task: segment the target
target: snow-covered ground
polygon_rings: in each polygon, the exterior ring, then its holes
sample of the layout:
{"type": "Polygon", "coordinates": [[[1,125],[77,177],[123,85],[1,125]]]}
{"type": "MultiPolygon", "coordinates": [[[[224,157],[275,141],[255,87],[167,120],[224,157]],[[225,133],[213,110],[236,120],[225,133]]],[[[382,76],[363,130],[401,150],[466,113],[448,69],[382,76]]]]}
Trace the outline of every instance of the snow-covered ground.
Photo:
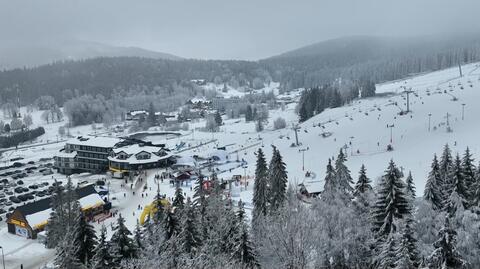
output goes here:
{"type": "MultiPolygon", "coordinates": [[[[392,93],[385,96],[359,100],[347,106],[328,110],[299,125],[299,141],[303,144],[299,147],[290,147],[295,140],[295,134],[291,127],[298,122],[298,117],[295,113],[295,103],[286,105],[284,110],[270,111],[269,123],[263,132],[257,133],[253,122],[246,122],[242,119],[224,119],[224,124],[217,133],[208,133],[199,131],[206,125],[203,120],[191,123],[190,128],[196,131],[183,132],[181,137],[171,137],[151,136],[156,143],[164,142],[171,147],[183,143],[187,146],[204,145],[181,152],[186,155],[207,154],[214,151],[218,147],[225,146],[232,162],[218,167],[226,172],[218,174],[219,178],[229,179],[234,175],[246,175],[252,177],[254,173],[256,157],[254,153],[261,147],[269,160],[273,144],[279,149],[287,166],[289,182],[296,185],[304,180],[306,171],[313,171],[319,179],[323,179],[328,158],[336,157],[340,148],[345,148],[348,155],[348,165],[355,179],[361,164],[366,164],[369,177],[376,180],[382,175],[391,158],[406,171],[411,170],[416,184],[418,195],[422,195],[433,153],[440,153],[444,144],[449,143],[453,151],[462,153],[468,145],[474,154],[480,154],[480,143],[478,136],[480,129],[477,117],[480,113],[480,64],[471,64],[463,66],[464,77],[459,77],[458,68],[454,68],[422,75],[377,86],[377,93],[392,93]],[[406,95],[401,93],[406,89],[411,89],[414,93],[410,94],[410,108],[412,112],[405,115],[399,115],[400,110],[406,110],[406,95]],[[278,116],[287,120],[287,129],[273,130],[273,122],[278,116]],[[390,130],[393,134],[393,151],[387,153],[386,148],[390,141],[390,130]],[[305,171],[302,170],[302,153],[298,149],[305,149],[305,171]],[[453,132],[446,132],[446,118],[449,113],[449,122],[453,132]],[[242,167],[236,161],[246,160],[247,166],[242,167]],[[324,138],[320,134],[330,132],[331,136],[324,138]],[[462,103],[465,109],[464,119],[462,119],[462,103]],[[431,114],[431,127],[429,132],[429,114],[431,114]],[[387,125],[394,125],[393,129],[387,128],[387,125]]],[[[133,229],[144,206],[151,203],[159,185],[160,192],[168,197],[172,197],[175,189],[167,180],[157,183],[154,178],[163,169],[153,169],[141,176],[143,180],[136,179],[135,183],[128,183],[122,187],[124,180],[108,179],[113,200],[113,211],[117,211],[126,217],[128,227],[133,229]]],[[[6,261],[9,266],[17,266],[22,252],[28,253],[32,260],[47,261],[52,255],[35,242],[7,234],[3,227],[0,231],[0,245],[5,245],[6,261]],[[13,242],[8,245],[2,242],[13,242]],[[16,252],[19,247],[22,251],[16,252]]],[[[63,145],[61,143],[19,150],[15,153],[27,159],[37,160],[42,157],[51,156],[63,145]]],[[[236,186],[234,198],[245,200],[248,209],[252,198],[253,179],[250,179],[248,187],[236,186]]],[[[72,176],[74,182],[88,181],[92,182],[107,176],[83,174],[72,176]]],[[[51,139],[56,136],[58,126],[46,126],[48,130],[43,139],[51,139]]],[[[81,134],[92,133],[91,126],[82,126],[72,131],[81,134]]],[[[47,177],[33,176],[30,181],[51,180],[52,175],[47,177]]],[[[187,196],[192,195],[190,183],[182,187],[187,196]]],[[[115,218],[110,218],[104,222],[108,228],[115,218]]],[[[65,176],[56,174],[52,176],[65,181],[65,176]]]]}

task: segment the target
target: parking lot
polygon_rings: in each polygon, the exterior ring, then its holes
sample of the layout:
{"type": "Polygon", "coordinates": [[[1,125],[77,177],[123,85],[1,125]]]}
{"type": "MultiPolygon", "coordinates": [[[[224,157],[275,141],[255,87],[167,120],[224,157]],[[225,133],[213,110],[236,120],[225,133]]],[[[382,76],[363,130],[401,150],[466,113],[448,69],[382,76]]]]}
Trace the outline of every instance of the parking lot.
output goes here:
{"type": "Polygon", "coordinates": [[[54,174],[52,167],[53,164],[51,159],[43,159],[36,162],[34,161],[23,162],[21,158],[11,159],[12,165],[0,167],[0,221],[5,221],[8,213],[13,212],[15,208],[28,202],[48,197],[52,194],[55,184],[62,184],[61,180],[56,183],[48,176],[54,174]]]}

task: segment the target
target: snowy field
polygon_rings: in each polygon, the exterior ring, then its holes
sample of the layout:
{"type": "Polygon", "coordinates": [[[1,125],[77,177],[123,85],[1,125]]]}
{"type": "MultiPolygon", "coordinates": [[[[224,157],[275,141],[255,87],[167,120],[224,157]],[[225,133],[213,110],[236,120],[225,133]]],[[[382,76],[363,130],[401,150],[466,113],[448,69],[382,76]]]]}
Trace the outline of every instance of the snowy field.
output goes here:
{"type": "MultiPolygon", "coordinates": [[[[290,183],[296,185],[304,180],[306,171],[314,172],[318,180],[323,179],[328,158],[336,157],[340,148],[344,148],[348,156],[348,165],[355,180],[361,164],[366,164],[368,176],[376,181],[382,174],[391,158],[406,171],[411,169],[417,189],[417,195],[422,195],[433,153],[440,153],[444,144],[449,143],[453,151],[462,154],[467,146],[479,157],[480,147],[478,136],[480,129],[477,117],[480,113],[480,107],[477,103],[480,98],[480,64],[463,65],[464,76],[459,78],[458,67],[384,84],[377,85],[377,93],[392,93],[388,96],[360,100],[346,106],[327,110],[300,125],[299,135],[300,147],[290,147],[296,138],[291,126],[299,121],[295,111],[295,103],[287,105],[284,110],[270,111],[269,123],[263,132],[257,133],[253,122],[246,123],[243,119],[224,119],[224,124],[217,133],[206,133],[199,130],[206,125],[204,121],[198,121],[190,124],[191,131],[184,132],[178,137],[149,137],[157,143],[163,142],[172,147],[183,143],[188,147],[197,147],[183,151],[183,155],[207,154],[215,151],[216,147],[226,146],[231,162],[220,166],[219,178],[229,179],[234,175],[245,175],[253,177],[256,158],[254,152],[261,148],[270,159],[273,144],[280,150],[286,164],[290,183]],[[406,89],[411,89],[414,93],[410,94],[410,108],[412,112],[405,115],[397,114],[406,108],[406,95],[401,93],[406,89]],[[287,120],[287,129],[273,130],[273,122],[278,116],[287,120]],[[393,151],[387,153],[386,149],[390,141],[390,129],[386,125],[393,125],[393,151]],[[302,170],[302,153],[298,149],[305,149],[305,170],[302,170]],[[447,112],[452,132],[446,132],[447,112]],[[247,167],[241,167],[236,159],[247,161],[247,167]],[[462,118],[462,104],[465,104],[464,120],[462,118]],[[431,114],[431,127],[429,132],[429,114],[431,114]],[[323,138],[322,133],[332,133],[327,137],[323,138]]],[[[162,194],[172,198],[175,189],[168,181],[156,182],[155,175],[162,173],[164,169],[152,169],[125,185],[123,180],[111,179],[104,175],[81,174],[72,176],[74,183],[85,181],[92,182],[104,177],[109,183],[114,207],[112,211],[116,211],[126,217],[127,227],[133,229],[144,206],[152,202],[158,186],[162,194]]],[[[3,221],[0,225],[0,241],[5,249],[7,268],[18,268],[26,256],[30,257],[27,268],[36,268],[52,259],[53,252],[45,250],[42,245],[35,241],[8,234],[3,221]]],[[[63,143],[32,147],[6,152],[3,156],[20,156],[28,160],[37,161],[41,158],[53,156],[63,143]]],[[[60,125],[65,122],[46,125],[41,121],[39,112],[33,112],[34,124],[45,126],[47,134],[39,138],[37,143],[55,139],[60,125]]],[[[235,186],[233,199],[243,199],[248,210],[251,206],[253,179],[250,179],[248,186],[235,186]]],[[[34,175],[24,180],[26,185],[43,181],[52,182],[53,178],[65,181],[65,175],[54,174],[48,176],[34,175]]],[[[81,126],[71,129],[72,135],[84,135],[96,132],[102,135],[115,135],[103,130],[92,130],[91,126],[81,126]]],[[[181,187],[187,196],[191,196],[192,181],[181,187]]],[[[115,217],[103,222],[111,233],[110,226],[115,217]]],[[[98,230],[102,225],[94,224],[98,230]]]]}

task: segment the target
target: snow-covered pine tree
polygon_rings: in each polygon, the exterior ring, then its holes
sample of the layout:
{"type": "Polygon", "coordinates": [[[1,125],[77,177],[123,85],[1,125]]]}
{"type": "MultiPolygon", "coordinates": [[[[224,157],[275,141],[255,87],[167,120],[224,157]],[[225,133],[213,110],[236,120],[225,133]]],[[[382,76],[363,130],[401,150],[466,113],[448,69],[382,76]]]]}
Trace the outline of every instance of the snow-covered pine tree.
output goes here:
{"type": "Polygon", "coordinates": [[[362,164],[359,172],[359,176],[357,181],[355,185],[353,194],[355,203],[363,213],[367,213],[370,209],[370,205],[372,200],[374,196],[374,192],[371,184],[371,180],[367,177],[366,170],[365,166],[362,164]]]}
{"type": "Polygon", "coordinates": [[[96,247],[97,243],[97,238],[96,233],[93,226],[87,222],[85,217],[81,211],[80,211],[77,217],[77,224],[73,233],[74,238],[73,239],[73,244],[75,244],[77,248],[76,256],[79,261],[85,265],[89,265],[94,255],[94,251],[96,247]]]}
{"type": "Polygon", "coordinates": [[[267,166],[263,151],[260,147],[256,155],[257,155],[256,167],[255,174],[255,178],[253,194],[253,203],[252,222],[255,223],[255,221],[258,217],[267,215],[268,209],[268,205],[268,173],[267,166]]]}
{"type": "Polygon", "coordinates": [[[247,268],[256,268],[258,265],[254,251],[252,242],[250,241],[250,237],[247,224],[245,218],[245,212],[243,202],[240,201],[238,204],[238,208],[236,216],[238,221],[237,222],[237,231],[234,242],[233,251],[233,256],[237,261],[241,263],[247,268]]]}
{"type": "Polygon", "coordinates": [[[138,219],[137,218],[136,226],[133,234],[134,236],[134,242],[139,250],[143,249],[144,248],[143,239],[143,232],[138,219]]]}
{"type": "Polygon", "coordinates": [[[445,202],[444,208],[451,214],[452,214],[462,207],[462,208],[466,208],[468,205],[467,199],[468,193],[465,183],[465,179],[462,167],[461,157],[457,154],[454,160],[450,176],[449,175],[450,181],[448,192],[448,196],[445,202]],[[462,206],[458,203],[461,202],[462,206]]]}
{"type": "MultiPolygon", "coordinates": [[[[56,268],[69,269],[81,269],[86,268],[81,262],[78,258],[77,254],[78,252],[78,245],[74,244],[68,240],[63,240],[58,243],[56,250],[56,256],[54,262],[56,268]]],[[[72,232],[65,232],[65,238],[73,238],[72,232]]]]}
{"type": "Polygon", "coordinates": [[[326,169],[326,173],[325,180],[324,189],[321,195],[322,200],[326,201],[326,202],[334,200],[337,194],[338,186],[335,175],[335,171],[331,163],[331,159],[329,159],[328,162],[326,169]]]}
{"type": "Polygon", "coordinates": [[[402,230],[399,240],[399,244],[396,253],[397,253],[396,258],[397,256],[396,268],[405,268],[407,267],[401,267],[407,264],[411,264],[413,266],[407,268],[414,268],[418,265],[420,260],[417,245],[417,241],[415,238],[413,230],[410,225],[413,223],[413,219],[408,219],[405,223],[405,225],[402,230]]]}
{"type": "Polygon", "coordinates": [[[47,248],[54,248],[62,241],[65,231],[66,227],[63,221],[66,215],[64,209],[63,205],[65,201],[65,197],[63,190],[57,182],[55,181],[54,189],[54,193],[51,198],[52,204],[52,212],[48,221],[46,228],[46,239],[45,244],[47,248]]]}
{"type": "Polygon", "coordinates": [[[107,269],[112,268],[112,257],[110,254],[109,244],[106,238],[106,226],[102,225],[99,238],[98,243],[94,251],[94,254],[92,258],[92,266],[91,264],[92,269],[107,269]]]}
{"type": "Polygon", "coordinates": [[[380,183],[376,201],[373,207],[372,213],[373,215],[373,230],[376,234],[376,238],[380,240],[387,237],[391,233],[397,231],[397,223],[399,219],[403,219],[407,215],[409,215],[411,210],[407,196],[405,193],[405,185],[401,178],[401,173],[392,160],[391,160],[385,174],[382,178],[380,183]]]}
{"type": "Polygon", "coordinates": [[[394,263],[394,267],[392,268],[399,269],[412,269],[417,268],[411,259],[408,247],[408,242],[403,238],[402,238],[396,251],[396,257],[397,261],[394,263]]]}
{"type": "Polygon", "coordinates": [[[174,198],[172,204],[173,207],[180,209],[182,209],[185,203],[184,202],[183,190],[179,187],[177,187],[175,193],[174,198]]]}
{"type": "Polygon", "coordinates": [[[117,220],[117,224],[114,229],[114,232],[111,238],[110,243],[111,250],[110,252],[113,258],[113,263],[118,266],[122,260],[134,258],[137,256],[137,252],[138,250],[136,245],[131,237],[132,234],[125,225],[125,220],[120,214],[117,220]]]}
{"type": "Polygon", "coordinates": [[[176,210],[174,209],[170,209],[165,212],[164,228],[165,232],[166,240],[168,240],[173,236],[179,235],[178,234],[180,230],[180,225],[176,215],[176,210]]]}
{"type": "Polygon", "coordinates": [[[443,208],[443,196],[442,192],[443,184],[440,173],[438,161],[437,156],[435,155],[431,165],[431,170],[429,173],[425,187],[424,192],[424,199],[432,204],[432,207],[436,210],[443,208]]]}
{"type": "Polygon", "coordinates": [[[65,232],[76,225],[77,218],[80,211],[80,206],[77,200],[76,193],[70,178],[69,176],[65,190],[59,184],[55,184],[55,193],[52,198],[52,213],[47,224],[47,233],[46,246],[49,248],[54,248],[62,241],[65,236],[65,232]]]}
{"type": "Polygon", "coordinates": [[[379,242],[380,246],[379,249],[379,253],[375,258],[375,268],[384,269],[395,268],[395,265],[399,257],[398,257],[396,252],[397,250],[397,237],[396,233],[391,233],[393,234],[388,235],[384,241],[383,242],[379,242]]]}
{"type": "Polygon", "coordinates": [[[453,269],[460,268],[465,268],[467,264],[463,259],[459,253],[456,248],[457,232],[451,227],[450,220],[448,216],[446,216],[443,228],[439,231],[438,236],[438,240],[433,243],[434,250],[427,260],[428,268],[449,268],[453,269]]]}
{"type": "Polygon", "coordinates": [[[285,203],[286,197],[287,181],[288,181],[285,162],[283,162],[282,157],[278,149],[273,148],[273,153],[269,168],[269,188],[270,208],[273,211],[275,211],[285,203]]]}
{"type": "Polygon", "coordinates": [[[448,198],[450,194],[449,192],[451,183],[451,179],[450,175],[452,174],[453,164],[453,158],[448,144],[445,144],[441,158],[439,164],[439,172],[443,182],[442,191],[444,198],[448,198]]]}
{"type": "Polygon", "coordinates": [[[343,151],[341,148],[337,158],[335,162],[335,173],[337,184],[338,182],[339,191],[347,197],[351,196],[351,195],[353,191],[352,184],[353,186],[353,180],[351,176],[350,171],[346,165],[345,163],[347,160],[346,156],[343,151]]]}
{"type": "Polygon", "coordinates": [[[409,173],[406,179],[406,193],[414,200],[416,196],[415,189],[416,189],[414,184],[412,174],[410,170],[409,173]]]}
{"type": "Polygon", "coordinates": [[[158,225],[163,222],[164,216],[164,210],[165,212],[164,206],[162,203],[163,199],[162,195],[160,193],[159,189],[157,189],[157,194],[156,194],[154,199],[153,204],[155,207],[155,212],[153,215],[153,221],[148,215],[149,219],[149,223],[146,225],[149,229],[153,227],[149,227],[151,226],[158,225]]]}
{"type": "Polygon", "coordinates": [[[359,172],[359,176],[354,188],[354,195],[357,196],[368,192],[373,190],[371,184],[371,180],[367,177],[365,165],[362,164],[362,165],[359,172]]]}
{"type": "Polygon", "coordinates": [[[178,236],[180,245],[185,253],[191,254],[191,258],[193,255],[201,245],[201,239],[198,231],[196,225],[196,220],[194,208],[189,198],[187,198],[187,201],[184,207],[183,221],[182,221],[180,234],[178,236]]]}
{"type": "Polygon", "coordinates": [[[450,178],[451,182],[449,188],[450,186],[449,192],[448,190],[449,195],[446,200],[444,207],[446,211],[451,215],[449,216],[454,216],[458,212],[462,212],[469,205],[465,197],[464,175],[463,174],[460,157],[457,155],[455,159],[454,164],[451,171],[450,178]]]}
{"type": "Polygon", "coordinates": [[[462,159],[462,170],[464,178],[465,190],[466,191],[465,195],[465,199],[466,199],[469,206],[474,203],[475,198],[474,195],[474,191],[473,191],[476,185],[476,170],[473,157],[472,156],[468,147],[467,148],[462,159]]]}

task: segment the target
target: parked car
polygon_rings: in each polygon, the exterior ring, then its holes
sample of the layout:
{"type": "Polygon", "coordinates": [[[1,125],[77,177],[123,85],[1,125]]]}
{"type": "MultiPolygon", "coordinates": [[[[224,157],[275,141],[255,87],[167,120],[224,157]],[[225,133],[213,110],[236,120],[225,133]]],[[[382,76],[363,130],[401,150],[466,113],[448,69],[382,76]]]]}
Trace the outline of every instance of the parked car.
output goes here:
{"type": "Polygon", "coordinates": [[[35,164],[35,162],[33,161],[30,161],[26,163],[30,164],[35,164]]]}
{"type": "Polygon", "coordinates": [[[20,162],[14,162],[12,166],[15,167],[20,167],[24,166],[24,164],[20,162]]]}
{"type": "Polygon", "coordinates": [[[44,175],[50,175],[54,173],[52,170],[53,169],[47,169],[43,171],[42,174],[42,175],[46,176],[44,175]]]}
{"type": "Polygon", "coordinates": [[[18,180],[16,183],[19,185],[23,185],[25,183],[21,180],[18,180]]]}
{"type": "Polygon", "coordinates": [[[23,187],[17,187],[14,189],[15,193],[20,193],[24,192],[23,187]]]}
{"type": "Polygon", "coordinates": [[[21,201],[18,197],[14,196],[10,196],[12,197],[9,197],[10,201],[14,203],[21,203],[21,201]]]}

